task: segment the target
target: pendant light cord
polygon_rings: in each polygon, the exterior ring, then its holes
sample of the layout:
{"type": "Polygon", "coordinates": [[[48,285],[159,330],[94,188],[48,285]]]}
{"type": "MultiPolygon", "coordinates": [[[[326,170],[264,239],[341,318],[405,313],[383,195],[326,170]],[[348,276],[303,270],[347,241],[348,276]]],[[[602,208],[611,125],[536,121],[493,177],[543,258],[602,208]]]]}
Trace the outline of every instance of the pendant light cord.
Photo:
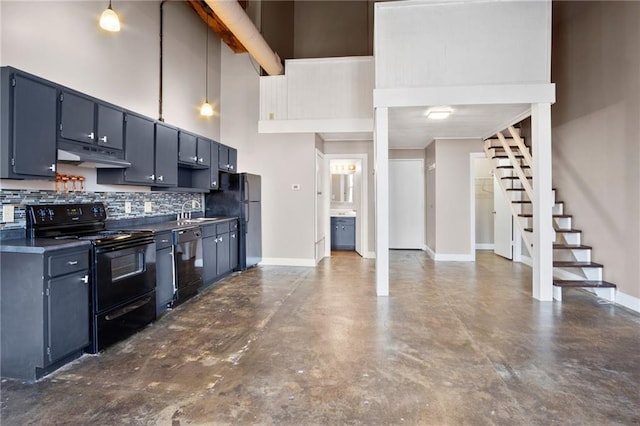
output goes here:
{"type": "Polygon", "coordinates": [[[207,16],[207,21],[205,22],[206,26],[205,28],[206,32],[206,45],[205,62],[206,60],[205,67],[205,102],[209,103],[208,102],[208,49],[209,31],[208,18],[207,16]]]}

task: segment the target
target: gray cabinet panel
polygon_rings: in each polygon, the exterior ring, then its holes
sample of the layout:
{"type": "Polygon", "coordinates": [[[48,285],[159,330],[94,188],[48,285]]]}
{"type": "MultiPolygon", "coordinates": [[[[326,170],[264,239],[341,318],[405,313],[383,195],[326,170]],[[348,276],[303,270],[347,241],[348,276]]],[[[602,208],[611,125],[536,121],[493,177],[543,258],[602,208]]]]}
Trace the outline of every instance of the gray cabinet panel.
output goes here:
{"type": "Polygon", "coordinates": [[[217,248],[217,237],[208,237],[202,239],[203,251],[203,281],[205,285],[209,284],[216,278],[217,274],[217,255],[218,257],[217,248]]]}
{"type": "Polygon", "coordinates": [[[237,230],[229,233],[230,249],[229,248],[230,255],[229,268],[231,271],[235,270],[238,266],[238,234],[237,230]]]}
{"type": "Polygon", "coordinates": [[[174,269],[173,246],[169,246],[156,251],[156,313],[158,315],[165,311],[174,299],[174,269]]]}
{"type": "MultiPolygon", "coordinates": [[[[41,83],[26,77],[16,74],[14,78],[12,120],[13,131],[10,139],[13,146],[13,172],[19,175],[28,175],[46,177],[55,177],[56,153],[56,120],[57,92],[55,88],[41,83]]],[[[8,158],[1,161],[9,161],[8,158]]],[[[3,141],[4,144],[10,141],[3,141]]]]}
{"type": "Polygon", "coordinates": [[[178,157],[178,130],[156,123],[155,146],[155,181],[156,185],[169,186],[177,186],[178,182],[178,169],[177,165],[178,157]]]}
{"type": "Polygon", "coordinates": [[[218,235],[217,240],[217,276],[223,275],[230,271],[230,244],[229,233],[226,233],[218,235]]]}
{"type": "Polygon", "coordinates": [[[341,218],[331,217],[331,249],[336,250],[355,250],[355,217],[349,217],[341,218]]]}
{"type": "Polygon", "coordinates": [[[197,160],[197,141],[196,136],[182,131],[179,134],[179,144],[178,161],[189,164],[196,164],[197,160]]]}
{"type": "Polygon", "coordinates": [[[233,173],[237,172],[237,150],[234,148],[229,147],[228,150],[228,165],[229,163],[228,171],[233,172],[233,173]]]}
{"type": "Polygon", "coordinates": [[[75,350],[85,347],[90,344],[89,335],[89,298],[88,269],[74,274],[50,280],[48,284],[49,300],[48,304],[49,322],[49,361],[54,362],[64,357],[75,350]]]}
{"type": "Polygon", "coordinates": [[[93,144],[95,140],[94,125],[95,109],[95,105],[92,100],[67,92],[63,92],[61,96],[61,121],[60,134],[61,138],[78,142],[93,144]]]}
{"type": "Polygon", "coordinates": [[[100,146],[121,150],[123,149],[123,129],[124,113],[120,110],[104,105],[98,103],[97,140],[97,144],[100,146]]]}
{"type": "Polygon", "coordinates": [[[138,116],[128,114],[126,117],[125,128],[125,158],[133,164],[125,170],[125,181],[132,183],[139,183],[149,185],[153,184],[155,179],[154,170],[154,158],[152,154],[154,149],[154,124],[151,120],[138,116]]]}
{"type": "Polygon", "coordinates": [[[198,137],[197,140],[197,156],[198,158],[197,163],[202,166],[210,166],[211,156],[211,142],[206,139],[198,137]]]}

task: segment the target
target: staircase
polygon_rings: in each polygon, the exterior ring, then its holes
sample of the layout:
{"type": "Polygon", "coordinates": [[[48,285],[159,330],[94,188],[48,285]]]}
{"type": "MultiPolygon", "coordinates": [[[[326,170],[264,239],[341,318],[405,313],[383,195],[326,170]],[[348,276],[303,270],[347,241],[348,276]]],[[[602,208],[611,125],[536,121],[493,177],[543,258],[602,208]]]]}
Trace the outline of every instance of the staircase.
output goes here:
{"type": "MultiPolygon", "coordinates": [[[[562,301],[562,288],[580,288],[592,292],[598,296],[611,301],[615,300],[615,285],[603,280],[603,265],[591,261],[591,247],[582,244],[581,237],[582,231],[572,227],[572,216],[564,213],[565,209],[564,202],[556,200],[556,192],[554,188],[553,193],[554,205],[552,210],[555,239],[553,246],[554,285],[553,298],[562,301]]],[[[484,140],[484,150],[488,158],[496,160],[495,177],[506,198],[510,201],[511,211],[520,230],[524,244],[531,256],[533,243],[532,174],[532,160],[530,150],[521,137],[518,129],[509,126],[510,137],[505,137],[500,131],[495,137],[484,140]]]]}

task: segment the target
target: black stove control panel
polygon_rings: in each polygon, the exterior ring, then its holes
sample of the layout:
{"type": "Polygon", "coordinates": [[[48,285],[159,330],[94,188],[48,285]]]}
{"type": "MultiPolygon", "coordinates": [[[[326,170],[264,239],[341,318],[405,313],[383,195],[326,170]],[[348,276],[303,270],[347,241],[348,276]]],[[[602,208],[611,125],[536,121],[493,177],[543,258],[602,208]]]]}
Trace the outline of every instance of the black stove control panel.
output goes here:
{"type": "Polygon", "coordinates": [[[103,203],[93,203],[89,204],[60,204],[38,205],[27,205],[27,227],[32,227],[37,228],[43,226],[59,226],[72,225],[82,223],[87,223],[104,222],[107,216],[106,209],[103,203]]]}

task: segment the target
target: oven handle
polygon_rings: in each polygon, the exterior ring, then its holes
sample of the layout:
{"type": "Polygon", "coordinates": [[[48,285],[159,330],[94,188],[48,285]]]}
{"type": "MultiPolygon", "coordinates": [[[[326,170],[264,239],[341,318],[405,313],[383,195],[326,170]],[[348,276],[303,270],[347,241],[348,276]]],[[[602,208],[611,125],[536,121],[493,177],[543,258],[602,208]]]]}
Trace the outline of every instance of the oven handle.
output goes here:
{"type": "Polygon", "coordinates": [[[111,314],[106,315],[105,318],[108,321],[114,320],[148,303],[151,299],[151,297],[147,297],[137,302],[130,305],[124,307],[118,310],[111,314]]]}
{"type": "Polygon", "coordinates": [[[154,240],[150,240],[144,239],[146,240],[135,242],[125,243],[119,244],[112,246],[100,247],[96,247],[96,254],[105,253],[137,247],[147,246],[155,243],[154,240]]]}

